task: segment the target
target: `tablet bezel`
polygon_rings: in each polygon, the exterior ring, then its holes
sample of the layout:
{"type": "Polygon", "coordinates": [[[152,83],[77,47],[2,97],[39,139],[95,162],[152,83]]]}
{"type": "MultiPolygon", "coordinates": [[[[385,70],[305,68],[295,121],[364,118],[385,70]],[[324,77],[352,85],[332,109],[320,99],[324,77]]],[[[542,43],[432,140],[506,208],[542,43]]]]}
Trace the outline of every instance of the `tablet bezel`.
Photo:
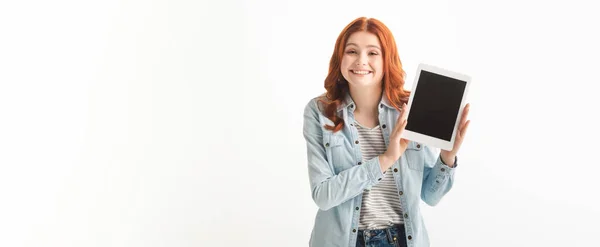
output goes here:
{"type": "Polygon", "coordinates": [[[455,140],[458,126],[460,122],[460,116],[462,115],[471,82],[471,77],[467,75],[428,64],[420,63],[417,70],[407,106],[408,106],[407,121],[409,121],[411,108],[414,97],[418,92],[416,91],[421,73],[421,71],[425,71],[448,77],[466,82],[466,84],[461,101],[460,108],[458,112],[452,133],[451,140],[448,141],[406,129],[403,131],[402,138],[427,145],[439,148],[444,150],[451,151],[453,147],[455,140]]]}

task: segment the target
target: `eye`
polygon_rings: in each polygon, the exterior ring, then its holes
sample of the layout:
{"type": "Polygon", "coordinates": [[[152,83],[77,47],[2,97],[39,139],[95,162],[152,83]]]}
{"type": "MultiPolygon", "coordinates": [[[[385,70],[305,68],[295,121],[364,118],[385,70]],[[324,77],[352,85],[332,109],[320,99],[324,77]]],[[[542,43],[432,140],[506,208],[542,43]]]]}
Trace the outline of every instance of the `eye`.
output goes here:
{"type": "Polygon", "coordinates": [[[352,50],[348,50],[347,52],[346,50],[346,54],[356,54],[356,51],[352,50]]]}
{"type": "Polygon", "coordinates": [[[375,52],[370,52],[369,55],[373,55],[374,56],[379,55],[379,53],[375,52]]]}

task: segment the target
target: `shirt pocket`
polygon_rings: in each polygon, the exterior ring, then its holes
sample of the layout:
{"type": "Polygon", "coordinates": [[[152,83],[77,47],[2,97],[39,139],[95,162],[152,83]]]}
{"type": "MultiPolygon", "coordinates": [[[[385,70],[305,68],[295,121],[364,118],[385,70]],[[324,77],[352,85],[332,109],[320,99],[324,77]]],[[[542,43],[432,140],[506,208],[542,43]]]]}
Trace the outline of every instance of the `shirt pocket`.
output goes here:
{"type": "Polygon", "coordinates": [[[424,160],[423,153],[422,148],[423,150],[423,145],[419,143],[414,142],[410,141],[408,146],[405,152],[406,156],[406,160],[408,164],[408,167],[413,170],[422,172],[424,168],[424,160]]]}
{"type": "Polygon", "coordinates": [[[327,134],[324,138],[324,140],[327,152],[327,158],[329,163],[333,168],[336,175],[342,171],[348,169],[352,167],[349,150],[346,144],[344,136],[340,134],[327,134]]]}

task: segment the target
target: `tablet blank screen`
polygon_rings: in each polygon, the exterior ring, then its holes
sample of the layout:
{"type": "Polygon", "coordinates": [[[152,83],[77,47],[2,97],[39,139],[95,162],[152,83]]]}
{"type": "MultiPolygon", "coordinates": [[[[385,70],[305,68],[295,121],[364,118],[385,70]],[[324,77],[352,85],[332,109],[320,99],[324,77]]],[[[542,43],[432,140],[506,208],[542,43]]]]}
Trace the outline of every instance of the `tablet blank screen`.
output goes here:
{"type": "Polygon", "coordinates": [[[466,82],[452,78],[422,70],[415,91],[410,93],[415,93],[409,112],[409,117],[406,129],[419,133],[448,141],[451,141],[452,134],[466,85],[466,82]]]}

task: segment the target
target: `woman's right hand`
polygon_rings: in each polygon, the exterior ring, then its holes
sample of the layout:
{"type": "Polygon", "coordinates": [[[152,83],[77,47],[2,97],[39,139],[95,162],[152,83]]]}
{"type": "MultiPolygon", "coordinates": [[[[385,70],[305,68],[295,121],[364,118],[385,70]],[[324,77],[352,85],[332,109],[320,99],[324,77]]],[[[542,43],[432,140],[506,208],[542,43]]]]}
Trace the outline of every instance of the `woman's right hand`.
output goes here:
{"type": "Polygon", "coordinates": [[[386,170],[394,164],[394,162],[398,160],[405,151],[408,146],[408,140],[401,138],[403,132],[407,124],[407,119],[408,108],[405,103],[402,106],[401,111],[402,111],[400,116],[397,120],[397,122],[390,136],[389,144],[387,150],[383,154],[383,159],[379,161],[382,165],[382,171],[386,170]]]}

